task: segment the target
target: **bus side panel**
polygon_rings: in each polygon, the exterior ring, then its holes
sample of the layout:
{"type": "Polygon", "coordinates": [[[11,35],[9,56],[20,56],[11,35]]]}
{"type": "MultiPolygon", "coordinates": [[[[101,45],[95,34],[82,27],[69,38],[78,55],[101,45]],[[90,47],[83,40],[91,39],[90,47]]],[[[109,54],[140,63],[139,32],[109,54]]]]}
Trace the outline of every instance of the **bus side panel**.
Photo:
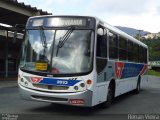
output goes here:
{"type": "Polygon", "coordinates": [[[133,90],[136,89],[137,85],[137,82],[140,75],[141,77],[141,84],[143,84],[142,80],[143,81],[147,80],[147,79],[146,75],[142,75],[146,72],[146,65],[144,64],[140,64],[124,62],[120,62],[109,60],[107,65],[103,71],[97,75],[97,83],[95,84],[94,91],[95,91],[93,97],[93,105],[95,105],[103,102],[106,101],[107,97],[109,83],[110,84],[111,79],[115,80],[116,84],[115,89],[115,97],[125,93],[133,90]],[[105,75],[106,73],[106,77],[105,79],[105,75]]]}
{"type": "Polygon", "coordinates": [[[96,84],[95,82],[93,97],[93,105],[96,105],[106,101],[107,99],[108,87],[111,79],[112,80],[114,77],[114,73],[115,75],[114,70],[114,63],[116,63],[112,61],[108,61],[107,66],[102,70],[104,71],[102,71],[98,74],[97,75],[96,84]]]}
{"type": "Polygon", "coordinates": [[[95,88],[93,98],[93,105],[96,105],[101,103],[105,101],[106,101],[107,97],[108,88],[107,90],[108,86],[108,83],[99,83],[99,84],[95,86],[95,88]]]}
{"type": "Polygon", "coordinates": [[[117,77],[116,82],[116,89],[115,96],[117,96],[123,94],[132,90],[136,89],[137,85],[137,83],[140,75],[141,80],[141,84],[143,84],[142,80],[143,81],[148,79],[147,78],[145,74],[147,70],[146,64],[140,64],[132,63],[116,62],[115,65],[115,69],[116,79],[117,77]]]}
{"type": "Polygon", "coordinates": [[[149,80],[148,82],[148,75],[146,71],[146,74],[141,77],[141,84],[142,86],[147,85],[148,85],[149,80]]]}
{"type": "Polygon", "coordinates": [[[125,93],[129,91],[134,90],[136,88],[137,82],[138,77],[133,77],[131,78],[121,79],[117,79],[116,82],[116,88],[115,93],[115,97],[125,93]]]}

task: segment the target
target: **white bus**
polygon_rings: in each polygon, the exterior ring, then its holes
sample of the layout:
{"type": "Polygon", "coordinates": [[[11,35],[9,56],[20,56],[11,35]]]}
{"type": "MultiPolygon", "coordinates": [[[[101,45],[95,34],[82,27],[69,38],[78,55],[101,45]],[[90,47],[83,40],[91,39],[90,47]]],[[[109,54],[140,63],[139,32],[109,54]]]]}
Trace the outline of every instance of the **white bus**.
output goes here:
{"type": "Polygon", "coordinates": [[[129,91],[134,90],[137,94],[140,90],[140,85],[142,80],[147,79],[147,67],[148,57],[147,46],[141,42],[118,29],[109,25],[96,17],[82,16],[39,16],[29,18],[25,30],[25,34],[22,53],[22,57],[20,62],[18,82],[21,97],[27,100],[34,100],[69,105],[90,107],[99,104],[105,106],[109,106],[114,98],[129,91]]]}

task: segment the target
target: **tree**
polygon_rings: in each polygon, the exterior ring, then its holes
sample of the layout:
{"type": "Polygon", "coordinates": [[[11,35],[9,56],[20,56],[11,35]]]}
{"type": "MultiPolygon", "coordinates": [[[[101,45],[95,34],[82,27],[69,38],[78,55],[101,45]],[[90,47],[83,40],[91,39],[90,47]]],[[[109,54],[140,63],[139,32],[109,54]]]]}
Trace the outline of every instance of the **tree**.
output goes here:
{"type": "Polygon", "coordinates": [[[144,42],[147,46],[148,44],[149,56],[149,60],[152,61],[160,61],[160,37],[156,39],[150,39],[141,41],[144,42]]]}

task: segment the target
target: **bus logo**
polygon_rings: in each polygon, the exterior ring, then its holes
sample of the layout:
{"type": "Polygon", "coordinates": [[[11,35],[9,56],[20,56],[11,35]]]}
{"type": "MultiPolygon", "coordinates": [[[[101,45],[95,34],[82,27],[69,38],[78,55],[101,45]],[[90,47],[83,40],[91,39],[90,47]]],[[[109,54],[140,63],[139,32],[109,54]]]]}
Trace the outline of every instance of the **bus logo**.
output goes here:
{"type": "Polygon", "coordinates": [[[38,83],[42,80],[44,79],[41,77],[30,77],[30,78],[33,84],[34,83],[38,83]]]}
{"type": "Polygon", "coordinates": [[[124,67],[124,63],[122,62],[116,62],[115,64],[115,68],[116,78],[119,79],[121,78],[123,69],[124,67]]]}

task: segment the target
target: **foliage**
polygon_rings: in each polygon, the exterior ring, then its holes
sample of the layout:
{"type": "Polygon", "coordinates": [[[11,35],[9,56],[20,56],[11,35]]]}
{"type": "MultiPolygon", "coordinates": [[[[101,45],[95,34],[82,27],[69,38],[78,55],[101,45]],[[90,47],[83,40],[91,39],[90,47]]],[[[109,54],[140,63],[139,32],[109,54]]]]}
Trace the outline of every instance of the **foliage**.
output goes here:
{"type": "Polygon", "coordinates": [[[148,73],[148,75],[152,75],[155,76],[160,77],[160,72],[153,70],[149,70],[148,73]]]}
{"type": "Polygon", "coordinates": [[[143,42],[147,45],[148,45],[149,49],[149,61],[160,61],[160,38],[156,38],[158,39],[146,39],[140,40],[143,42]]]}

